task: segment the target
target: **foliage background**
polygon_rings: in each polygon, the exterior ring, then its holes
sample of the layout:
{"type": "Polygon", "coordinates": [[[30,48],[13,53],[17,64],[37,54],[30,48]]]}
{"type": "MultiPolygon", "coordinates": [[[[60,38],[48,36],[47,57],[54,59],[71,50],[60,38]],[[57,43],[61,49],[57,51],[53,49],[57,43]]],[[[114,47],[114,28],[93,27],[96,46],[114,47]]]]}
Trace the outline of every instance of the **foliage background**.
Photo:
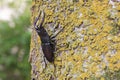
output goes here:
{"type": "MultiPolygon", "coordinates": [[[[0,52],[0,80],[30,80],[30,64],[28,62],[29,49],[30,39],[30,3],[32,2],[25,0],[27,1],[19,0],[15,1],[11,0],[1,0],[0,5],[0,13],[2,13],[2,8],[7,7],[11,10],[13,11],[13,13],[7,21],[5,20],[0,20],[0,52]]],[[[8,16],[5,14],[10,14],[10,12],[6,13],[4,13],[4,16],[8,16]]],[[[2,17],[3,15],[0,14],[2,17]]]]}

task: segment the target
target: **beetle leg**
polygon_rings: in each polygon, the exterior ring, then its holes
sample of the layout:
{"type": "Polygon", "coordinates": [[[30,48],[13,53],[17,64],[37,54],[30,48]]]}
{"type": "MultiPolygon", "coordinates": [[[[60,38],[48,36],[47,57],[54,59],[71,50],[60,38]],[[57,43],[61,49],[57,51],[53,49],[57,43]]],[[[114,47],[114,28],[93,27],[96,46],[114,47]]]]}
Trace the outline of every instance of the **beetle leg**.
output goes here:
{"type": "MultiPolygon", "coordinates": [[[[47,65],[45,58],[44,57],[45,69],[47,65]]],[[[45,56],[44,56],[45,57],[45,56]]]]}
{"type": "Polygon", "coordinates": [[[50,37],[53,41],[57,35],[62,31],[64,31],[62,30],[66,27],[63,27],[62,29],[57,32],[56,33],[56,34],[50,37]]]}
{"type": "Polygon", "coordinates": [[[57,32],[54,36],[50,37],[51,42],[50,42],[52,47],[55,52],[56,50],[56,46],[55,48],[56,44],[56,39],[55,38],[64,28],[61,29],[61,30],[57,32]]]}
{"type": "MultiPolygon", "coordinates": [[[[56,45],[56,41],[55,37],[62,31],[64,31],[62,30],[66,27],[63,27],[62,29],[55,33],[57,34],[54,34],[56,35],[50,36],[51,43],[52,45],[56,45]]],[[[59,24],[56,26],[55,27],[59,26],[59,24]]]]}

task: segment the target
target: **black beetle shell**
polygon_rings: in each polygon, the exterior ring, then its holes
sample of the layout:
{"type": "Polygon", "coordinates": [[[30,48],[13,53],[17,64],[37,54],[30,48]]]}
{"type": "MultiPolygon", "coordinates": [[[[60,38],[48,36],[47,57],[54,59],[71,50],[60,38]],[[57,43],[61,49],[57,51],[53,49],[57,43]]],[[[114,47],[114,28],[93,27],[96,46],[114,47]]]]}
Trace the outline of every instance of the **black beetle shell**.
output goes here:
{"type": "Polygon", "coordinates": [[[54,60],[54,54],[53,53],[54,51],[51,45],[52,44],[49,44],[45,43],[44,45],[44,43],[40,46],[42,46],[42,50],[44,54],[44,55],[49,62],[53,62],[54,60]]]}

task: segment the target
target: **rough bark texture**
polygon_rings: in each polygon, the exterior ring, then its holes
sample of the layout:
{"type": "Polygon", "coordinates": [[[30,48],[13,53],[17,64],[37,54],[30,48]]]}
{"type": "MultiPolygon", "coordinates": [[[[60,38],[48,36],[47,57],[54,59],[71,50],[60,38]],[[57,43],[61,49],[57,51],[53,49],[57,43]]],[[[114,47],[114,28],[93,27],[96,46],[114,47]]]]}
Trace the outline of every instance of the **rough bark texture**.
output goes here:
{"type": "MultiPolygon", "coordinates": [[[[120,4],[119,0],[114,1],[110,0],[33,0],[32,3],[32,9],[31,7],[32,15],[31,20],[33,25],[33,22],[38,14],[39,10],[44,10],[45,14],[46,14],[44,23],[43,24],[44,28],[47,30],[50,35],[55,35],[60,29],[64,27],[64,30],[55,38],[57,43],[56,48],[56,50],[54,54],[55,56],[55,60],[53,63],[49,63],[45,58],[42,51],[41,46],[41,42],[34,28],[33,29],[31,39],[30,54],[30,58],[29,60],[31,64],[31,79],[34,80],[99,80],[99,79],[103,80],[105,79],[104,75],[109,72],[108,71],[112,73],[120,70],[120,4]],[[55,28],[54,26],[56,25],[59,24],[59,26],[55,28]]],[[[109,74],[110,77],[114,74],[109,74]]]]}

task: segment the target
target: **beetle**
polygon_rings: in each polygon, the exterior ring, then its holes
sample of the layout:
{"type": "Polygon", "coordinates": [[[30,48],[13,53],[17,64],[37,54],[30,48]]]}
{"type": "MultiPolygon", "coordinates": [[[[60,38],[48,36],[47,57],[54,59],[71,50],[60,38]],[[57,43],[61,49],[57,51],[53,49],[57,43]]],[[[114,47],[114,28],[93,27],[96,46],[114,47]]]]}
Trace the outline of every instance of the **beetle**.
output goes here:
{"type": "Polygon", "coordinates": [[[43,50],[44,55],[49,62],[53,62],[54,60],[54,54],[56,42],[54,38],[60,33],[63,29],[62,29],[55,35],[51,37],[43,26],[43,22],[44,22],[45,15],[44,11],[40,11],[37,18],[35,19],[34,23],[34,27],[40,38],[41,42],[42,52],[43,50]],[[37,25],[39,18],[40,20],[40,14],[42,16],[41,21],[38,25],[37,25]]]}

